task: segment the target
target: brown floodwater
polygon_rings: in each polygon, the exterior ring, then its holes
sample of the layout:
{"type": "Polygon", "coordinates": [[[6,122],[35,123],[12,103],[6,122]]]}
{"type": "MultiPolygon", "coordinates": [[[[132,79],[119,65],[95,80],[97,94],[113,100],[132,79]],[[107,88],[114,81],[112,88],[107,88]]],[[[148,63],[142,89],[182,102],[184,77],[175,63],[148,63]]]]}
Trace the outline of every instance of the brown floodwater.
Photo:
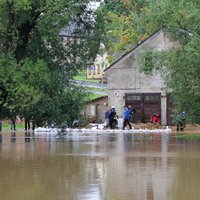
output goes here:
{"type": "Polygon", "coordinates": [[[196,200],[200,199],[200,139],[177,139],[169,135],[151,134],[101,134],[99,133],[75,135],[64,138],[56,139],[52,136],[44,135],[32,135],[25,137],[24,132],[17,131],[15,135],[8,132],[3,132],[0,139],[0,199],[3,200],[196,200]]]}

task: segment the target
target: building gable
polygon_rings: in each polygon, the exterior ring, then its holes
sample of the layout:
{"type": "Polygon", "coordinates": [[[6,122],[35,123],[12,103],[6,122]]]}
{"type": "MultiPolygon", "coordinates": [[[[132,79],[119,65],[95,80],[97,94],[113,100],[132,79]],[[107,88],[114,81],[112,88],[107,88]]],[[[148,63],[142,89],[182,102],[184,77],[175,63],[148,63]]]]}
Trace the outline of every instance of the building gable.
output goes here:
{"type": "Polygon", "coordinates": [[[121,68],[127,64],[127,65],[131,65],[131,62],[132,62],[134,62],[137,56],[143,52],[144,52],[148,50],[156,51],[154,50],[160,51],[172,48],[173,46],[174,48],[175,43],[177,43],[176,45],[178,45],[178,43],[176,42],[174,40],[170,33],[163,30],[159,30],[143,41],[126,53],[124,54],[108,67],[105,70],[105,72],[110,70],[112,68],[119,67],[120,64],[121,66],[121,68]],[[131,59],[131,61],[130,62],[130,57],[131,59]]]}
{"type": "MultiPolygon", "coordinates": [[[[152,75],[147,75],[141,72],[139,68],[139,60],[143,54],[147,51],[164,51],[175,47],[179,45],[177,41],[173,40],[173,37],[168,32],[161,30],[152,35],[144,41],[125,54],[116,61],[105,70],[105,74],[108,82],[108,105],[115,105],[117,111],[119,116],[123,117],[123,106],[125,105],[126,101],[127,94],[133,94],[133,97],[137,96],[141,96],[143,100],[146,101],[143,97],[146,95],[148,97],[150,93],[152,97],[160,94],[160,101],[161,119],[163,124],[166,124],[167,102],[166,89],[164,81],[159,72],[156,72],[152,75]]],[[[141,118],[146,119],[149,117],[147,116],[143,116],[147,110],[149,113],[153,112],[152,106],[155,104],[152,101],[148,108],[148,102],[145,109],[143,106],[143,102],[140,102],[141,118]]]]}

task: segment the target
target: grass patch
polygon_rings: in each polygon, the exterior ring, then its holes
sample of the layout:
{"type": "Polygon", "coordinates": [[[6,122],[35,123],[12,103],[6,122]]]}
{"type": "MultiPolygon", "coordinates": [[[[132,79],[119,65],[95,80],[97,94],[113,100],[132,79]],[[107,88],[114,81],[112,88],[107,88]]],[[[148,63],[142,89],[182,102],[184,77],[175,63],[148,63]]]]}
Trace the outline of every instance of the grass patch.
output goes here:
{"type": "MultiPolygon", "coordinates": [[[[8,123],[3,123],[2,125],[2,129],[7,129],[5,130],[11,129],[11,125],[8,123]]],[[[16,124],[16,129],[24,129],[25,127],[23,123],[19,123],[21,124],[16,124]]]]}
{"type": "Polygon", "coordinates": [[[87,79],[86,76],[85,76],[78,75],[73,77],[74,79],[75,80],[83,81],[92,82],[99,83],[99,80],[91,79],[87,79]]]}
{"type": "Polygon", "coordinates": [[[200,134],[179,134],[174,137],[179,138],[187,138],[191,139],[196,138],[200,138],[200,134]]]}

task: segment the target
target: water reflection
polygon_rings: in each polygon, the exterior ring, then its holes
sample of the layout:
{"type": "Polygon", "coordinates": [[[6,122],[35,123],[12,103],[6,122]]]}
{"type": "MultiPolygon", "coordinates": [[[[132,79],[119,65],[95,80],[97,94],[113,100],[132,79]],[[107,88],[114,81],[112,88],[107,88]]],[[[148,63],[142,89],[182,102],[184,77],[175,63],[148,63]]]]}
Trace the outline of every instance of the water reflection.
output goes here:
{"type": "Polygon", "coordinates": [[[11,142],[15,142],[16,140],[16,135],[15,130],[13,133],[11,130],[10,136],[11,135],[10,139],[11,137],[11,142]]]}
{"type": "Polygon", "coordinates": [[[188,199],[195,200],[200,198],[200,177],[199,173],[200,161],[200,140],[183,140],[175,139],[166,135],[153,134],[149,135],[123,134],[104,134],[94,133],[91,135],[71,136],[67,138],[56,139],[50,136],[44,135],[39,136],[22,132],[10,133],[2,133],[2,140],[0,144],[0,195],[2,200],[23,200],[27,199],[56,200],[66,199],[73,200],[142,200],[183,200],[188,199]]]}

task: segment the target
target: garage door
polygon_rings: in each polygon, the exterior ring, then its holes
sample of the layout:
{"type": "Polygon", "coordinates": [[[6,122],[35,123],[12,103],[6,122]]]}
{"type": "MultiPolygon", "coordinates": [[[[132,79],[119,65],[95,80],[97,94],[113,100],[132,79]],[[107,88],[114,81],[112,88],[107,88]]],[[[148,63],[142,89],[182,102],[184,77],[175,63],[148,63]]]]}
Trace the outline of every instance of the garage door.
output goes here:
{"type": "Polygon", "coordinates": [[[161,94],[159,93],[129,93],[125,94],[125,102],[126,106],[130,105],[136,108],[136,112],[134,115],[132,122],[135,123],[145,123],[149,122],[150,118],[151,115],[156,113],[160,114],[161,110],[161,94]]]}

